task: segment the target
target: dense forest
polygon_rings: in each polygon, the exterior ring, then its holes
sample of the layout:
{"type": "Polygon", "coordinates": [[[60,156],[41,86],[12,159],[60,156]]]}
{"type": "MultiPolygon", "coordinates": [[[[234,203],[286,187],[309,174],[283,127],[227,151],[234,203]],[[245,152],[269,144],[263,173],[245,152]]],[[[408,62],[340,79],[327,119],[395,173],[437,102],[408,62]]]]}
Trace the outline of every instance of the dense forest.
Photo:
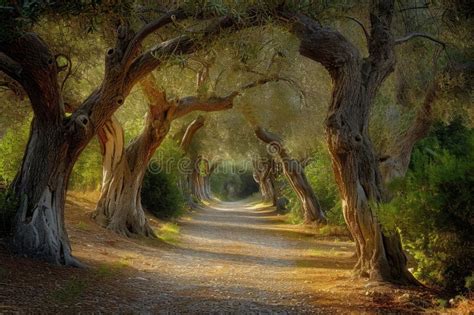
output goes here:
{"type": "Polygon", "coordinates": [[[474,313],[474,210],[473,5],[469,1],[381,0],[197,0],[73,0],[1,0],[0,9],[0,312],[71,312],[291,314],[328,313],[474,313]]]}

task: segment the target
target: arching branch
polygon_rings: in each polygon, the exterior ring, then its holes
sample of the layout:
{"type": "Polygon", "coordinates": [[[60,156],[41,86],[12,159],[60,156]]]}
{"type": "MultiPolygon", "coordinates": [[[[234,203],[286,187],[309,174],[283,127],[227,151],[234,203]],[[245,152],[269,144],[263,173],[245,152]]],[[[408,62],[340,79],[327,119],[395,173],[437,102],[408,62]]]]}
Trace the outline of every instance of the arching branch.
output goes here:
{"type": "MultiPolygon", "coordinates": [[[[166,57],[174,54],[189,53],[197,49],[196,38],[186,35],[182,35],[157,45],[148,50],[135,59],[131,64],[126,77],[126,87],[131,89],[135,83],[159,65],[166,57]]],[[[201,31],[202,37],[208,37],[219,32],[222,29],[232,27],[236,22],[231,18],[226,16],[224,17],[216,18],[206,27],[201,31]]]]}
{"type": "Polygon", "coordinates": [[[175,113],[175,117],[178,118],[183,116],[193,111],[204,111],[208,112],[213,111],[227,110],[233,107],[233,99],[240,93],[234,92],[225,97],[213,97],[203,100],[198,97],[192,96],[183,98],[178,101],[177,109],[175,113]]]}
{"type": "Polygon", "coordinates": [[[404,8],[402,8],[398,11],[401,12],[402,12],[410,10],[427,9],[429,8],[428,3],[424,4],[426,5],[420,6],[416,6],[404,8]]]}
{"type": "Polygon", "coordinates": [[[286,12],[280,13],[286,18],[294,20],[292,32],[300,39],[300,45],[299,50],[301,55],[320,63],[328,70],[333,77],[337,75],[337,69],[352,60],[360,60],[359,53],[355,46],[340,33],[330,28],[324,28],[316,21],[302,14],[296,15],[286,12]]]}
{"type": "Polygon", "coordinates": [[[141,79],[157,67],[161,65],[168,57],[174,54],[189,53],[194,49],[194,43],[192,39],[186,35],[182,35],[156,45],[145,52],[135,59],[130,66],[125,79],[125,88],[129,90],[141,79]]]}
{"type": "Polygon", "coordinates": [[[366,28],[362,22],[355,18],[350,16],[344,16],[344,17],[353,21],[357,23],[362,29],[364,33],[366,41],[369,42],[369,34],[366,28]]]}
{"type": "Polygon", "coordinates": [[[176,118],[181,117],[193,111],[208,111],[206,112],[225,110],[229,109],[233,107],[233,101],[236,96],[240,95],[241,91],[253,88],[271,82],[276,82],[282,80],[286,80],[285,78],[277,77],[271,77],[269,78],[263,78],[247,84],[243,86],[237,91],[231,93],[224,97],[211,97],[207,99],[203,99],[198,97],[192,96],[181,98],[178,102],[177,109],[175,114],[176,118]]]}
{"type": "Polygon", "coordinates": [[[178,9],[170,12],[162,16],[158,19],[146,25],[131,39],[125,52],[123,58],[123,62],[130,66],[133,59],[138,52],[140,47],[141,42],[149,35],[153,32],[177,19],[182,19],[186,17],[185,13],[182,9],[178,9]]]}
{"type": "Polygon", "coordinates": [[[185,152],[187,152],[193,138],[195,134],[198,130],[204,126],[205,118],[200,115],[190,123],[186,129],[180,144],[180,148],[185,152]]]}
{"type": "Polygon", "coordinates": [[[59,123],[64,113],[62,108],[59,87],[57,83],[58,71],[54,57],[45,42],[34,33],[25,33],[22,36],[7,44],[0,46],[0,69],[6,74],[18,82],[23,88],[28,95],[34,112],[36,116],[41,122],[54,123],[59,123]]]}
{"type": "Polygon", "coordinates": [[[415,32],[407,35],[401,38],[395,40],[395,45],[398,45],[406,42],[414,38],[420,37],[428,39],[440,45],[444,48],[446,45],[445,43],[428,34],[415,32]]]}
{"type": "Polygon", "coordinates": [[[282,139],[277,135],[266,130],[259,126],[258,125],[255,129],[255,133],[258,138],[264,142],[268,144],[275,143],[281,143],[282,141],[282,139]]]}

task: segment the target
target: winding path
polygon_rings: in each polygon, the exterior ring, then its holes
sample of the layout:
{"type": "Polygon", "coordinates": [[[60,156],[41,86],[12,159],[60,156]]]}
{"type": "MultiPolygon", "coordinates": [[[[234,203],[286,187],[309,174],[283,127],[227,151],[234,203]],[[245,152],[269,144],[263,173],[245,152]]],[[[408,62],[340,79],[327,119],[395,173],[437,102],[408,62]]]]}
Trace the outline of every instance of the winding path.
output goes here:
{"type": "MultiPolygon", "coordinates": [[[[353,249],[351,243],[331,240],[318,240],[313,233],[303,231],[299,228],[283,223],[271,208],[266,208],[254,203],[246,203],[235,202],[214,204],[199,209],[189,218],[181,220],[181,238],[176,247],[162,255],[156,262],[155,266],[140,276],[148,280],[156,295],[144,294],[140,302],[143,311],[190,313],[226,312],[263,314],[272,313],[284,314],[293,313],[328,313],[328,311],[352,311],[359,306],[366,309],[358,295],[364,293],[353,291],[350,270],[355,262],[352,257],[353,249]]],[[[134,285],[141,286],[136,281],[129,284],[134,285]]]]}
{"type": "MultiPolygon", "coordinates": [[[[315,234],[313,229],[288,224],[270,208],[254,202],[212,203],[195,210],[177,222],[181,230],[175,241],[168,243],[159,240],[139,239],[125,239],[90,222],[88,213],[94,209],[95,203],[88,195],[71,194],[67,200],[66,220],[74,254],[92,268],[82,269],[56,266],[13,256],[0,248],[0,312],[85,313],[93,312],[143,314],[305,314],[354,313],[375,314],[397,311],[420,311],[424,305],[413,295],[396,287],[385,286],[374,288],[373,284],[351,278],[351,269],[354,264],[353,243],[315,234]]],[[[152,219],[152,225],[158,229],[159,223],[152,219]]]]}

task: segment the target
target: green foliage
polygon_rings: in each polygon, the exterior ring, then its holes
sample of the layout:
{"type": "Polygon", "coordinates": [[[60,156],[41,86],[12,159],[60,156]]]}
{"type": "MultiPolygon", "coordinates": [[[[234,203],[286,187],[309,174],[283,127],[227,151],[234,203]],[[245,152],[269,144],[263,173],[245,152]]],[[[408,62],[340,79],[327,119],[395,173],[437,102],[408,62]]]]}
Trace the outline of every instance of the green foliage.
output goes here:
{"type": "Polygon", "coordinates": [[[156,230],[155,232],[158,237],[158,238],[167,243],[172,244],[177,244],[179,241],[179,236],[180,230],[179,226],[175,223],[166,223],[156,230]]]}
{"type": "Polygon", "coordinates": [[[142,203],[144,207],[156,216],[160,218],[166,218],[180,215],[184,207],[183,197],[180,191],[170,175],[164,172],[155,172],[147,171],[144,178],[141,193],[142,203]]]}
{"type": "Polygon", "coordinates": [[[391,186],[394,197],[390,203],[382,205],[378,212],[384,227],[389,231],[397,229],[400,233],[405,247],[417,262],[415,275],[426,282],[439,285],[448,290],[459,291],[465,289],[465,278],[470,275],[474,266],[474,198],[474,131],[462,125],[461,119],[456,119],[447,125],[438,123],[428,138],[419,143],[413,153],[410,169],[405,178],[394,182],[391,186]]]}
{"type": "Polygon", "coordinates": [[[182,155],[182,151],[178,147],[175,142],[170,139],[166,139],[161,145],[150,164],[149,168],[145,175],[141,192],[142,203],[145,208],[158,217],[162,218],[179,216],[184,209],[184,198],[177,184],[181,180],[181,175],[178,168],[178,163],[182,155]]]}
{"type": "Polygon", "coordinates": [[[19,206],[19,202],[11,190],[6,188],[12,183],[21,166],[21,162],[29,134],[30,119],[24,119],[22,123],[14,130],[10,128],[0,140],[0,152],[3,152],[0,156],[0,237],[8,236],[11,232],[16,212],[19,206]]]}
{"type": "Polygon", "coordinates": [[[334,225],[345,225],[342,210],[341,201],[338,188],[332,170],[331,159],[329,153],[325,147],[322,146],[311,156],[314,161],[305,168],[306,175],[310,184],[313,189],[328,220],[328,223],[334,225]]]}
{"type": "Polygon", "coordinates": [[[91,191],[98,190],[100,187],[102,176],[102,157],[97,139],[93,139],[81,154],[72,171],[69,186],[72,190],[81,191],[91,191]]]}
{"type": "MultiPolygon", "coordinates": [[[[330,225],[334,225],[345,226],[345,222],[343,216],[340,198],[338,188],[332,171],[331,160],[329,153],[325,147],[319,145],[319,149],[311,155],[312,162],[305,168],[305,174],[319,201],[322,209],[323,210],[330,225]]],[[[283,190],[283,194],[289,201],[289,207],[290,211],[288,219],[290,223],[301,223],[303,215],[301,211],[301,207],[298,199],[296,195],[293,191],[290,185],[286,185],[283,190]]]]}
{"type": "Polygon", "coordinates": [[[30,125],[30,119],[24,119],[22,123],[15,128],[8,129],[4,136],[0,140],[0,152],[3,152],[0,156],[0,184],[7,185],[13,181],[20,168],[23,155],[28,140],[30,125]]]}
{"type": "Polygon", "coordinates": [[[129,0],[121,1],[102,1],[98,0],[86,1],[61,1],[37,0],[21,1],[12,6],[11,1],[0,0],[0,43],[4,40],[10,40],[18,36],[23,32],[28,30],[42,18],[47,17],[58,19],[70,20],[74,17],[77,21],[78,26],[83,28],[88,32],[96,31],[97,25],[114,18],[118,18],[132,15],[133,1],[129,0]]]}

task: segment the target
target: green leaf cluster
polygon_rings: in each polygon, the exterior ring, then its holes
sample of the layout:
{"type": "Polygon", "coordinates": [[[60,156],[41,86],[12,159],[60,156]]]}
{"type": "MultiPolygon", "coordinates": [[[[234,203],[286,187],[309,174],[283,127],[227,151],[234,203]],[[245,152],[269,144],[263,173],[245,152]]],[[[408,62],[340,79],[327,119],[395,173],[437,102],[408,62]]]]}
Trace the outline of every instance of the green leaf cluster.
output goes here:
{"type": "Polygon", "coordinates": [[[416,261],[415,274],[418,278],[431,284],[435,284],[452,291],[461,291],[465,289],[465,278],[469,276],[474,267],[474,130],[464,126],[461,119],[457,118],[448,124],[437,123],[429,136],[418,144],[413,153],[410,169],[405,178],[394,182],[391,186],[393,198],[389,203],[380,206],[378,214],[388,232],[398,230],[402,238],[403,245],[416,261]]]}

